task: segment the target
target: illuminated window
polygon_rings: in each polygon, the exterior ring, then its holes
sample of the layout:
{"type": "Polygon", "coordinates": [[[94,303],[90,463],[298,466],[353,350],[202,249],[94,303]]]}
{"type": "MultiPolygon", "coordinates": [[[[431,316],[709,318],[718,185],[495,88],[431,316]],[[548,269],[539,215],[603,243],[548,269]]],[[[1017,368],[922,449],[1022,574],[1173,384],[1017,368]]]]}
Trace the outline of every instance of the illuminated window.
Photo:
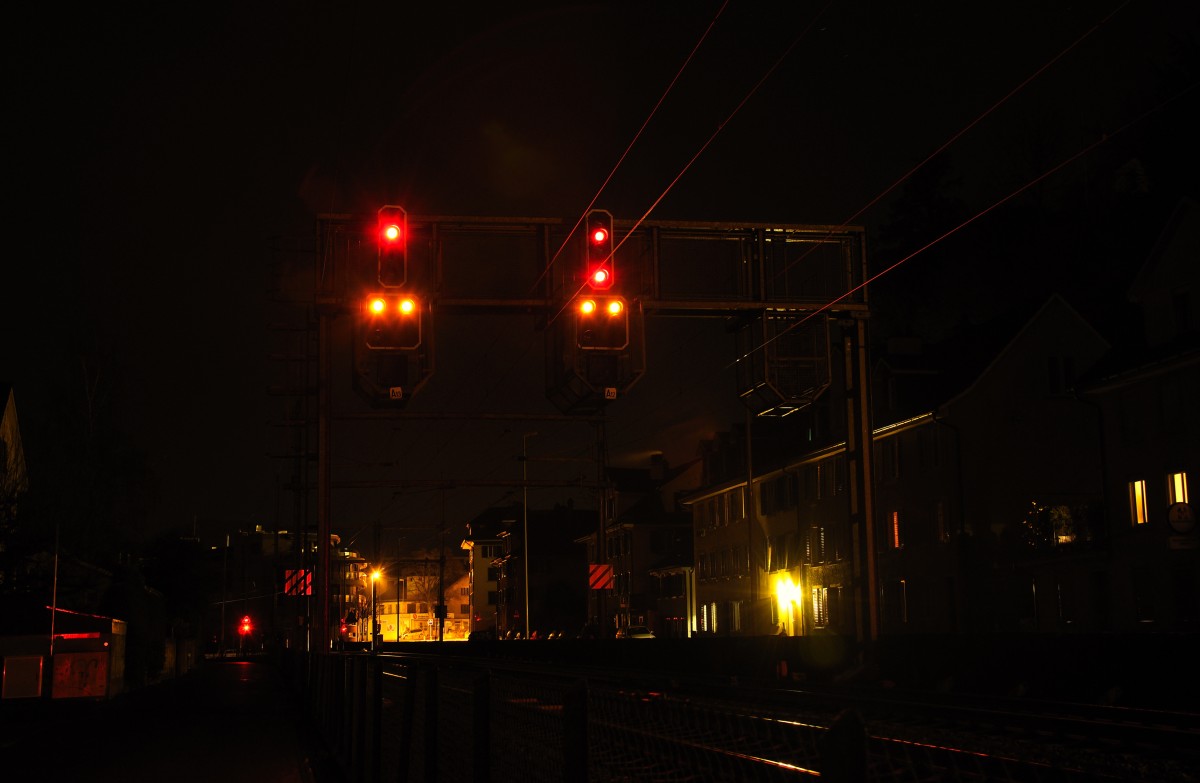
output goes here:
{"type": "Polygon", "coordinates": [[[1143,525],[1148,522],[1148,513],[1146,493],[1146,484],[1144,480],[1137,480],[1129,483],[1129,493],[1131,520],[1132,524],[1136,526],[1143,525]]]}
{"type": "Polygon", "coordinates": [[[891,514],[889,530],[889,541],[891,548],[898,549],[902,547],[902,541],[901,536],[899,511],[893,511],[891,514]]]}
{"type": "Polygon", "coordinates": [[[828,603],[828,588],[824,587],[815,587],[811,589],[812,596],[814,624],[818,627],[823,627],[829,624],[828,603]]]}
{"type": "Polygon", "coordinates": [[[1169,503],[1173,504],[1178,503],[1188,503],[1187,477],[1185,472],[1171,473],[1168,478],[1168,485],[1169,503]]]}

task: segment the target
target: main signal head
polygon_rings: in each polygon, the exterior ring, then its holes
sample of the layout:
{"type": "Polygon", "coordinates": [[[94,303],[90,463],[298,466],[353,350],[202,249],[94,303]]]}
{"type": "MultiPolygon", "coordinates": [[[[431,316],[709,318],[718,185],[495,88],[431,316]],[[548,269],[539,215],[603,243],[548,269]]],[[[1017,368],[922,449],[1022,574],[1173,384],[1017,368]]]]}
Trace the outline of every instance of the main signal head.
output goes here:
{"type": "Polygon", "coordinates": [[[590,210],[585,217],[585,263],[586,283],[593,290],[608,290],[614,285],[614,260],[613,219],[611,213],[605,210],[590,210]]]}
{"type": "Polygon", "coordinates": [[[396,206],[385,206],[378,209],[375,235],[378,251],[378,280],[381,285],[389,287],[398,287],[406,284],[408,275],[407,242],[408,238],[407,213],[403,208],[396,206]]]}

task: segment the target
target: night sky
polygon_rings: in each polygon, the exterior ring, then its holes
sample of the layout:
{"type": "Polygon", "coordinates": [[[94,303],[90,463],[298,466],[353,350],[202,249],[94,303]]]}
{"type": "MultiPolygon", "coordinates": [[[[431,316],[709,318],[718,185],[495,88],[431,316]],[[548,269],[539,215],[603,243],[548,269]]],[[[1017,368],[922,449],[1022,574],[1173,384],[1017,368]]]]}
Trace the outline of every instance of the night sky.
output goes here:
{"type": "MultiPolygon", "coordinates": [[[[1108,139],[1025,195],[879,281],[879,332],[925,330],[935,340],[962,321],[1000,312],[1016,300],[1063,289],[1092,314],[1109,306],[1180,196],[1196,197],[1197,4],[1142,2],[965,4],[765,3],[704,3],[459,4],[416,12],[409,3],[185,9],[153,4],[19,11],[9,23],[9,252],[3,289],[4,344],[0,378],[16,384],[21,421],[36,449],[71,449],[66,412],[83,408],[154,485],[147,531],[206,524],[290,527],[292,514],[279,488],[290,468],[276,458],[280,401],[267,397],[271,290],[292,290],[310,274],[315,218],[325,212],[371,213],[383,203],[403,204],[412,214],[578,217],[710,25],[712,30],[597,203],[622,219],[641,218],[703,145],[713,140],[650,215],[662,219],[865,225],[872,268],[881,270],[1108,135],[1108,139]],[[888,188],[994,107],[915,177],[876,202],[888,188]],[[926,310],[922,319],[888,306],[899,291],[926,310]],[[1107,208],[1124,215],[1119,232],[1107,208]]],[[[676,465],[695,456],[697,440],[743,419],[732,389],[733,345],[718,321],[650,322],[649,372],[609,413],[613,462],[640,465],[654,451],[676,465]]],[[[519,478],[522,434],[528,432],[531,475],[589,475],[590,431],[570,425],[474,425],[459,422],[338,430],[340,475],[519,478]]],[[[438,373],[411,410],[554,412],[543,395],[541,340],[527,317],[493,323],[439,322],[438,373]]],[[[351,538],[379,521],[396,532],[445,522],[454,529],[492,503],[520,499],[494,487],[485,491],[364,493],[336,501],[334,529],[351,538]]],[[[531,494],[532,506],[560,500],[531,494]]]]}

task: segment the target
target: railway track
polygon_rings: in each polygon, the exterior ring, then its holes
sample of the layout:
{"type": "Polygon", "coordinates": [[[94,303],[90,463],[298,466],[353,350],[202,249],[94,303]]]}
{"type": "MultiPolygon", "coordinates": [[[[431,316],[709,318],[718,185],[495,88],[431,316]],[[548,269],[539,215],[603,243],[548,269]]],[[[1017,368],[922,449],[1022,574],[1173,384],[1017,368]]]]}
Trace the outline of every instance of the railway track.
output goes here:
{"type": "MultiPolygon", "coordinates": [[[[563,781],[565,769],[585,770],[589,781],[799,781],[829,778],[829,763],[857,766],[868,781],[1000,781],[1004,783],[1110,783],[1117,781],[1200,783],[1200,716],[1186,713],[1040,701],[863,689],[752,687],[724,681],[681,681],[656,675],[637,676],[507,665],[443,670],[436,680],[441,757],[417,763],[442,766],[439,780],[477,780],[464,748],[478,740],[478,713],[471,724],[470,705],[479,703],[475,683],[486,674],[489,681],[489,762],[490,780],[563,781]],[[586,692],[584,743],[569,737],[568,694],[586,692]],[[860,733],[844,730],[838,714],[861,717],[860,733]]],[[[418,697],[398,687],[407,677],[387,677],[386,712],[399,716],[402,701],[418,697]]],[[[388,731],[383,738],[385,757],[405,756],[395,745],[402,732],[388,731]]],[[[429,727],[416,727],[418,746],[429,727]]],[[[430,714],[418,705],[415,715],[430,714]]]]}

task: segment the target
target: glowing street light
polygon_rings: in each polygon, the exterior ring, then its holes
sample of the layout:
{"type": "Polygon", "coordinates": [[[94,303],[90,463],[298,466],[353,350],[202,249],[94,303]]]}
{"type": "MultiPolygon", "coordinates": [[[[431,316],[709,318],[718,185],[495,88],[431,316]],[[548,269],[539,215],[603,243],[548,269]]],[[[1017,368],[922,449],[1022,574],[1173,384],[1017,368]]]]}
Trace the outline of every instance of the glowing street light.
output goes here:
{"type": "Polygon", "coordinates": [[[379,633],[379,624],[376,612],[377,600],[377,586],[382,574],[382,569],[376,568],[370,573],[371,587],[371,613],[370,630],[371,634],[370,645],[370,651],[373,653],[377,652],[377,640],[379,633]]]}

